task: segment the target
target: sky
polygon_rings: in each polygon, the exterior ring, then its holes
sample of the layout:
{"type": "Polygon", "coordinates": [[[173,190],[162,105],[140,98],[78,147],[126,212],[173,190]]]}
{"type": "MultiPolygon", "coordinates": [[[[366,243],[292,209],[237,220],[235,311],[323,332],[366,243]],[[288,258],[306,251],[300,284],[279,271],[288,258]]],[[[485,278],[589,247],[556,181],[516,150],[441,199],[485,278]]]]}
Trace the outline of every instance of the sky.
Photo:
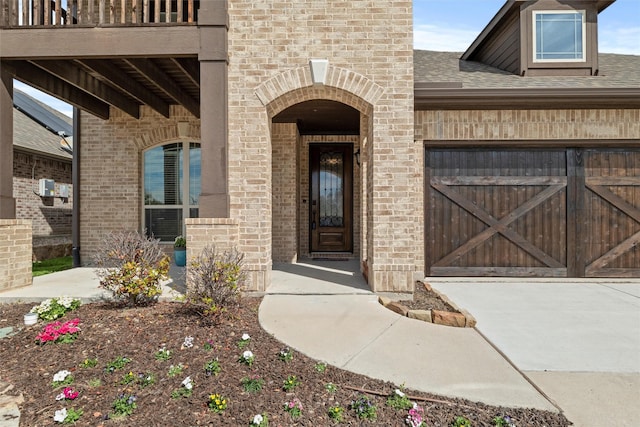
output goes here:
{"type": "MultiPolygon", "coordinates": [[[[414,48],[427,50],[463,52],[467,49],[505,2],[505,0],[414,0],[414,48]]],[[[599,15],[599,30],[598,39],[599,52],[640,55],[640,0],[618,0],[599,15]]],[[[72,106],[16,81],[15,87],[41,100],[45,103],[72,117],[72,106]]]]}

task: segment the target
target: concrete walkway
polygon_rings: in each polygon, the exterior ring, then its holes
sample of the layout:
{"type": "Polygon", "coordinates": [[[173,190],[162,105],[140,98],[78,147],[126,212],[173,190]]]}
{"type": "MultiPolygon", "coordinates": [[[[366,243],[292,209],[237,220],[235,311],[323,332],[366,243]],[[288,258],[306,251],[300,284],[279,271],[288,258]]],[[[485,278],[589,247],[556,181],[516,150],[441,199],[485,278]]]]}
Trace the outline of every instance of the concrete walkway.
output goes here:
{"type": "Polygon", "coordinates": [[[478,322],[477,329],[505,354],[520,370],[562,408],[566,416],[578,426],[584,427],[617,426],[637,426],[640,418],[640,280],[605,280],[601,279],[559,280],[458,279],[430,278],[432,286],[472,313],[478,322]]]}
{"type": "Polygon", "coordinates": [[[268,288],[259,312],[259,319],[264,329],[300,352],[344,369],[418,390],[483,402],[494,405],[529,407],[550,410],[558,410],[473,329],[443,327],[402,317],[381,306],[377,301],[377,296],[368,291],[355,262],[332,262],[328,261],[274,266],[272,274],[272,285],[268,288]]]}

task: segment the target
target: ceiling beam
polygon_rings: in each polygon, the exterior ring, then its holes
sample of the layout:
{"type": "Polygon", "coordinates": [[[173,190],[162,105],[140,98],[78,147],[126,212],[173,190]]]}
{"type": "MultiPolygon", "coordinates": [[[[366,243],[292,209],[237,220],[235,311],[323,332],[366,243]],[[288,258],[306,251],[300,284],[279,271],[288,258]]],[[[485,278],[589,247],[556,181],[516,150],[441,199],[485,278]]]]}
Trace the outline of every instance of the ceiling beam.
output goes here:
{"type": "Polygon", "coordinates": [[[111,64],[108,60],[89,59],[75,61],[80,63],[106,78],[112,84],[124,92],[135,98],[167,118],[169,118],[169,104],[143,86],[134,80],[127,74],[111,64]]]}
{"type": "Polygon", "coordinates": [[[169,76],[150,60],[133,58],[125,58],[127,62],[150,81],[172,98],[179,104],[183,106],[196,117],[200,118],[200,103],[190,96],[169,76]]]}
{"type": "Polygon", "coordinates": [[[125,112],[136,119],[140,118],[140,105],[116,90],[102,82],[71,62],[53,61],[32,61],[33,64],[74,86],[125,112]]]}
{"type": "Polygon", "coordinates": [[[109,120],[109,104],[108,104],[89,94],[52,75],[41,69],[25,61],[12,61],[11,64],[15,70],[15,78],[20,81],[36,88],[52,96],[67,102],[104,120],[109,120]]]}
{"type": "Polygon", "coordinates": [[[200,88],[200,73],[199,62],[185,58],[172,58],[172,61],[190,78],[192,82],[196,87],[200,88]]]}

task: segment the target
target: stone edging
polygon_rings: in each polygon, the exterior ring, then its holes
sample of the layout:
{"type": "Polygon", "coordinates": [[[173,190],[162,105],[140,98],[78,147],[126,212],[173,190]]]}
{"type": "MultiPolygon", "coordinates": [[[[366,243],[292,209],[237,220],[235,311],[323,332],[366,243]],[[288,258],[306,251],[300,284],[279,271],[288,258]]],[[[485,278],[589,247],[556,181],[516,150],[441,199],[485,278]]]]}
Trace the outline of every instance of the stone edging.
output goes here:
{"type": "Polygon", "coordinates": [[[467,311],[460,308],[444,294],[435,289],[433,289],[429,283],[417,281],[417,285],[421,284],[429,291],[435,292],[444,302],[460,313],[456,313],[438,310],[410,310],[405,306],[386,297],[380,296],[378,298],[379,303],[385,307],[403,316],[435,324],[456,327],[467,327],[472,328],[476,326],[476,319],[467,311]]]}

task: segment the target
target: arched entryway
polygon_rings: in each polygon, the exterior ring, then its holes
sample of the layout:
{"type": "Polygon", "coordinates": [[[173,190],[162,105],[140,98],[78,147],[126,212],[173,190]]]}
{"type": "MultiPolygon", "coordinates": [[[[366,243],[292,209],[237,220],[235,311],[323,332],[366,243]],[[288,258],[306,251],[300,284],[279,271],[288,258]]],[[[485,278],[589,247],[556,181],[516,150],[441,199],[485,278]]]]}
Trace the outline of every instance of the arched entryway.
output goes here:
{"type": "Polygon", "coordinates": [[[273,261],[278,262],[294,262],[301,258],[359,259],[361,247],[362,177],[360,165],[361,141],[361,113],[350,105],[333,100],[315,99],[297,103],[275,115],[272,120],[272,139],[273,249],[273,261]]]}

